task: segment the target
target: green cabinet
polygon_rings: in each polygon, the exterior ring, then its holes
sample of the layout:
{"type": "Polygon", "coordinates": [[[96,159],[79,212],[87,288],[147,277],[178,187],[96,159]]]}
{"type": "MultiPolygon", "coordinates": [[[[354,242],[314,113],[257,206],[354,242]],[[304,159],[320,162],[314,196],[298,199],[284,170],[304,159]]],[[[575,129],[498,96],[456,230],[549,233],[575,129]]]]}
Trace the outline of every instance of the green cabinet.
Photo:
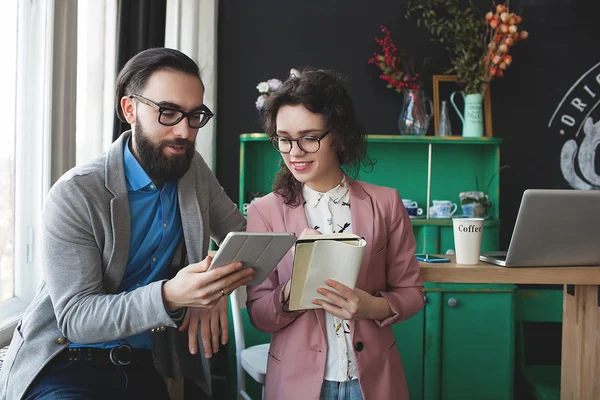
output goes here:
{"type": "Polygon", "coordinates": [[[516,285],[428,284],[425,325],[426,329],[424,383],[425,393],[423,399],[428,400],[438,399],[447,400],[457,399],[466,400],[505,400],[513,398],[514,367],[514,297],[516,285]]]}
{"type": "Polygon", "coordinates": [[[411,400],[512,400],[514,387],[515,323],[514,313],[516,285],[447,284],[425,283],[426,299],[425,308],[411,319],[392,326],[404,367],[411,400]]]}

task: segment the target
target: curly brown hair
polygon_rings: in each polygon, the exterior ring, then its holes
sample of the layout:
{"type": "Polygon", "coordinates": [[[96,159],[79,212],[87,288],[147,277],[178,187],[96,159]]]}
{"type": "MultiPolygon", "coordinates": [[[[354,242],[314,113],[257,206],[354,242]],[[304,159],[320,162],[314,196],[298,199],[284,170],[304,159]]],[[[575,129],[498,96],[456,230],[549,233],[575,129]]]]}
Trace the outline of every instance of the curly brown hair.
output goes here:
{"type": "MultiPolygon", "coordinates": [[[[333,144],[336,148],[339,164],[352,181],[359,173],[362,164],[367,170],[372,170],[374,163],[367,155],[366,144],[366,132],[364,126],[357,121],[353,103],[343,84],[343,79],[341,75],[327,70],[307,68],[303,70],[297,75],[291,75],[274,94],[269,97],[263,109],[263,116],[265,131],[271,139],[276,136],[277,129],[276,120],[279,109],[286,105],[302,105],[311,112],[325,116],[327,129],[333,137],[333,144]]],[[[281,159],[280,168],[273,183],[273,191],[284,198],[286,206],[297,207],[301,202],[301,185],[281,159]]]]}

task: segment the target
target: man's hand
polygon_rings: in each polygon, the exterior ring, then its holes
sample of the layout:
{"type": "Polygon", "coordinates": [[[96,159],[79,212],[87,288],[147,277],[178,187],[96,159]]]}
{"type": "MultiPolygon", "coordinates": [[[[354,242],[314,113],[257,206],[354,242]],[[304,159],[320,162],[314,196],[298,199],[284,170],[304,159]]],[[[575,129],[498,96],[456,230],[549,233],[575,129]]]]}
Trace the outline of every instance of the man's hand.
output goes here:
{"type": "Polygon", "coordinates": [[[391,313],[387,300],[382,297],[375,297],[364,291],[358,288],[352,289],[334,280],[326,280],[326,284],[336,290],[339,294],[324,288],[318,288],[316,292],[328,298],[329,302],[321,299],[313,299],[312,303],[322,306],[325,311],[332,315],[345,320],[376,319],[380,320],[387,318],[391,313]]]}
{"type": "Polygon", "coordinates": [[[191,354],[196,354],[198,350],[198,325],[200,325],[201,338],[205,357],[210,359],[214,353],[218,352],[219,346],[219,335],[221,339],[220,344],[225,345],[228,340],[228,298],[224,297],[211,309],[189,308],[183,323],[179,330],[182,331],[188,330],[188,340],[189,350],[191,354]]]}
{"type": "Polygon", "coordinates": [[[180,270],[174,278],[165,282],[162,288],[163,300],[166,308],[172,312],[182,307],[213,308],[223,297],[228,295],[234,290],[253,279],[253,268],[246,268],[241,271],[242,263],[236,262],[207,271],[213,259],[209,256],[201,262],[189,265],[180,270]]]}

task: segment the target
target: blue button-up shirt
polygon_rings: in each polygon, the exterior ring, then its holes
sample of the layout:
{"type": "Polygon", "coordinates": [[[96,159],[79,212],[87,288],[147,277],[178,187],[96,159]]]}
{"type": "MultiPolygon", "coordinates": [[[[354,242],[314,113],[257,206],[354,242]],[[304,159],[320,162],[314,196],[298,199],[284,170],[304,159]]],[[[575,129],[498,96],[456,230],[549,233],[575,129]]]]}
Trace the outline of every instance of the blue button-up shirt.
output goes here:
{"type": "MultiPolygon", "coordinates": [[[[149,283],[171,277],[170,267],[174,252],[182,235],[182,224],[178,205],[177,188],[177,182],[164,182],[162,189],[156,186],[130,151],[128,139],[124,152],[124,165],[130,212],[130,237],[128,261],[123,279],[116,293],[130,292],[149,283]]],[[[91,345],[83,345],[73,344],[69,347],[95,347],[108,348],[123,344],[128,344],[136,348],[153,349],[153,338],[151,332],[144,332],[124,339],[91,345]]]]}

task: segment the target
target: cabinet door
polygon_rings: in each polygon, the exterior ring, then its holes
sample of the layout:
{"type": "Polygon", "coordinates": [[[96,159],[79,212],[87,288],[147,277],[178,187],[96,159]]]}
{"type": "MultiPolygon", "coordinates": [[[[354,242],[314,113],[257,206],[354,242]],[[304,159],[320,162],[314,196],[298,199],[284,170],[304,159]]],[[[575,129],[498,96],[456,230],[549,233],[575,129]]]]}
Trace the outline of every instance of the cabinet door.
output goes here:
{"type": "Polygon", "coordinates": [[[446,400],[508,400],[513,398],[514,364],[514,293],[490,290],[490,292],[471,293],[467,292],[444,292],[442,299],[441,379],[440,398],[446,400]]]}
{"type": "Polygon", "coordinates": [[[418,314],[407,320],[392,326],[398,349],[402,360],[409,391],[411,400],[418,400],[423,399],[423,373],[424,341],[424,310],[421,310],[418,314]]]}

